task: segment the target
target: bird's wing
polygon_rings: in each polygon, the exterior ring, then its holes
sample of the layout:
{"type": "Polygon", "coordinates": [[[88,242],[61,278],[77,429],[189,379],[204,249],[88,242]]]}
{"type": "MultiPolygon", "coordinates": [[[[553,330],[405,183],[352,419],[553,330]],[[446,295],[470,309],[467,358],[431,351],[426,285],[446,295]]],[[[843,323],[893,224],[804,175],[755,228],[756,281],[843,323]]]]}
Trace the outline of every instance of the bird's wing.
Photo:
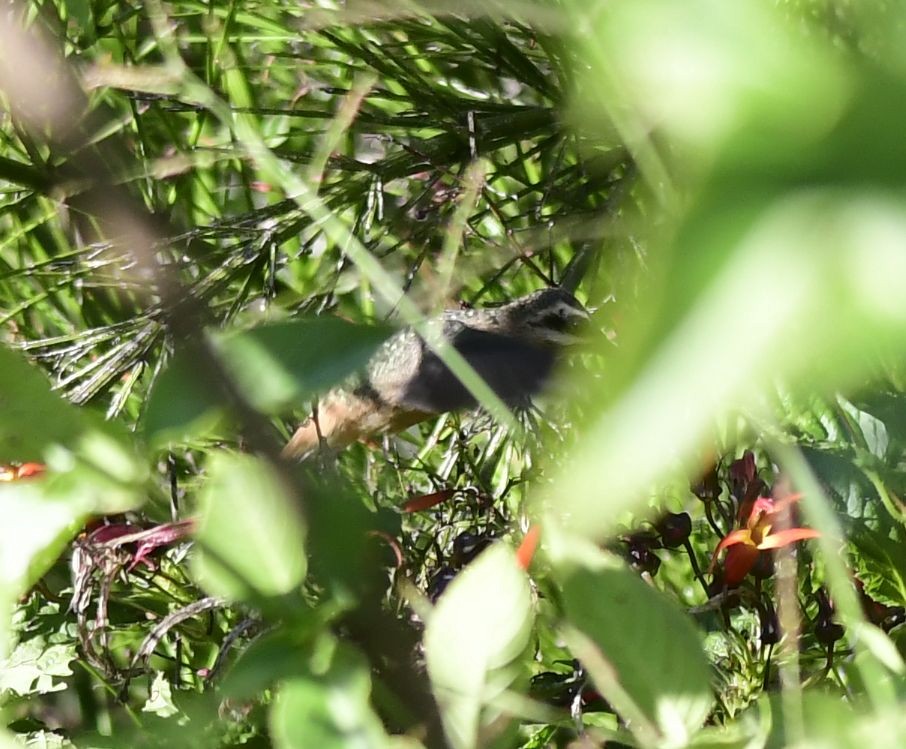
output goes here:
{"type": "MultiPolygon", "coordinates": [[[[552,350],[531,345],[507,335],[475,329],[461,324],[445,326],[445,335],[453,346],[504,401],[513,405],[523,403],[542,388],[555,362],[552,350]]],[[[400,400],[404,407],[434,413],[476,407],[476,401],[459,380],[434,353],[425,348],[417,373],[403,387],[400,400]]]]}

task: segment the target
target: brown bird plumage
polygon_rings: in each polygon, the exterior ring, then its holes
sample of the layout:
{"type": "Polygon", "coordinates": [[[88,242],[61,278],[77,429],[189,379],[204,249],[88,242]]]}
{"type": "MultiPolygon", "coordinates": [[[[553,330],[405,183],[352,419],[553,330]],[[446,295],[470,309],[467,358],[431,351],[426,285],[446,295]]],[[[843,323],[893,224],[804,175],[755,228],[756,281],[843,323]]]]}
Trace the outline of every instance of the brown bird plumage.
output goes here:
{"type": "MultiPolygon", "coordinates": [[[[413,328],[404,328],[382,345],[369,362],[365,371],[352,382],[332,390],[320,400],[317,411],[298,428],[282,453],[285,457],[302,458],[319,446],[321,438],[329,447],[340,447],[370,435],[398,431],[443,412],[473,408],[477,405],[472,395],[432,351],[413,328]]],[[[499,307],[448,310],[428,324],[440,326],[441,334],[468,362],[506,404],[522,405],[543,388],[563,347],[579,340],[576,330],[588,317],[588,313],[570,293],[553,287],[536,292],[499,307]]]]}

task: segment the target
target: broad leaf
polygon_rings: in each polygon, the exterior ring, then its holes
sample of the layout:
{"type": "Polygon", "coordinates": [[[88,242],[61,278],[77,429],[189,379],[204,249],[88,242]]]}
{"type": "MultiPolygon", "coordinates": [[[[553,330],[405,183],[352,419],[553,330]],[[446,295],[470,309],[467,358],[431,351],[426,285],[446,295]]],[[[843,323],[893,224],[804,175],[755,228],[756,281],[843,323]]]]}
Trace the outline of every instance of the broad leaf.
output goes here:
{"type": "Polygon", "coordinates": [[[496,544],[481,554],[455,578],[440,598],[427,626],[424,639],[427,665],[450,744],[457,749],[462,749],[488,745],[487,735],[481,731],[495,720],[494,733],[502,732],[506,719],[494,702],[505,691],[518,686],[524,665],[522,657],[530,639],[533,618],[531,596],[527,577],[510,549],[502,544],[496,544]]]}
{"type": "Polygon", "coordinates": [[[299,676],[306,673],[309,667],[308,640],[318,632],[316,625],[323,624],[313,616],[311,620],[302,625],[297,619],[290,630],[281,630],[265,634],[253,641],[239,656],[224,680],[223,691],[226,696],[235,700],[247,700],[273,685],[276,681],[299,676]]]}
{"type": "MultiPolygon", "coordinates": [[[[89,466],[108,479],[121,484],[138,483],[144,480],[146,473],[129,446],[130,437],[122,427],[105,422],[87,409],[78,409],[54,393],[44,373],[29,364],[20,356],[0,345],[0,465],[12,462],[53,462],[56,474],[72,471],[74,461],[89,466]]],[[[115,507],[117,503],[98,496],[92,503],[99,507],[115,507]]],[[[132,501],[126,500],[127,507],[132,501]]]]}
{"type": "Polygon", "coordinates": [[[222,349],[227,363],[235,375],[240,385],[261,410],[274,410],[302,400],[339,382],[363,367],[378,347],[392,331],[390,327],[357,325],[335,317],[323,317],[266,325],[223,338],[222,349]]]}
{"type": "Polygon", "coordinates": [[[283,594],[298,586],[305,577],[307,564],[304,546],[305,528],[298,506],[270,468],[261,460],[248,456],[221,453],[211,459],[208,482],[201,494],[201,515],[197,537],[201,547],[194,559],[194,569],[201,583],[213,593],[240,600],[253,600],[258,597],[283,594]]]}
{"type": "MultiPolygon", "coordinates": [[[[218,336],[215,341],[229,373],[234,377],[244,396],[261,411],[275,412],[293,405],[301,405],[314,394],[336,384],[363,367],[376,349],[392,330],[388,327],[355,325],[340,318],[324,317],[266,325],[239,333],[218,336]]],[[[224,404],[215,385],[204,381],[188,352],[179,352],[160,378],[151,395],[144,423],[145,433],[153,440],[183,437],[204,432],[214,423],[224,404]]]]}
{"type": "Polygon", "coordinates": [[[66,689],[66,684],[57,679],[72,675],[70,664],[76,657],[76,649],[74,643],[58,644],[48,644],[42,635],[20,642],[6,659],[0,659],[0,697],[5,697],[12,693],[19,696],[60,691],[66,689]]]}
{"type": "Polygon", "coordinates": [[[681,746],[703,724],[713,702],[708,665],[703,651],[701,639],[689,619],[667,598],[647,584],[617,560],[577,540],[557,561],[555,576],[560,581],[568,626],[564,631],[574,653],[588,670],[601,693],[611,702],[643,744],[681,746]]]}
{"type": "Polygon", "coordinates": [[[338,647],[325,670],[314,670],[309,676],[295,678],[285,683],[280,689],[270,715],[270,727],[275,746],[279,749],[374,749],[387,746],[389,741],[381,723],[370,707],[371,682],[367,663],[352,650],[338,647]]]}
{"type": "Polygon", "coordinates": [[[88,427],[83,413],[53,393],[45,376],[18,355],[0,345],[0,463],[15,461],[24,462],[42,460],[47,447],[54,443],[72,446],[88,427]]]}

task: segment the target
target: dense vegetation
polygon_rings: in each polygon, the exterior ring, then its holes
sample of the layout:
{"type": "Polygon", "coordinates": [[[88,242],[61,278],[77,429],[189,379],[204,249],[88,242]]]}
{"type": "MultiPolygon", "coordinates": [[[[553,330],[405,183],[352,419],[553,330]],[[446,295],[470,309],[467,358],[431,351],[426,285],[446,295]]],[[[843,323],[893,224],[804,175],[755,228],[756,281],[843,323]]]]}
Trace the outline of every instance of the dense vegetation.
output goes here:
{"type": "Polygon", "coordinates": [[[417,3],[20,0],[0,17],[0,746],[515,747],[578,746],[898,747],[906,745],[906,502],[906,145],[906,10],[898,0],[860,4],[828,0],[676,0],[417,3]],[[503,414],[495,403],[295,465],[280,459],[279,449],[322,392],[359,369],[392,328],[453,305],[493,305],[548,285],[566,285],[594,312],[586,345],[566,362],[555,385],[529,413],[503,414]]]}

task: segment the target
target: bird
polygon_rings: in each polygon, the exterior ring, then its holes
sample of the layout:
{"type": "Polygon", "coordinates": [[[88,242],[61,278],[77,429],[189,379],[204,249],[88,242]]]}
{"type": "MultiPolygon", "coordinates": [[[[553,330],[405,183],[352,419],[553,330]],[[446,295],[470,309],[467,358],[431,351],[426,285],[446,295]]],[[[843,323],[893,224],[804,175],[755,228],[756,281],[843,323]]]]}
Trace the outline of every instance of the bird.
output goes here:
{"type": "MultiPolygon", "coordinates": [[[[402,328],[379,347],[360,374],[328,392],[317,404],[313,413],[296,430],[282,452],[285,458],[302,460],[321,446],[339,449],[351,443],[374,435],[396,432],[443,413],[477,408],[478,404],[473,395],[430,348],[413,327],[402,328]]],[[[524,406],[544,388],[563,349],[583,341],[582,329],[590,317],[588,310],[569,292],[559,287],[544,288],[496,307],[449,309],[427,323],[461,354],[504,403],[512,407],[524,406]]]]}

